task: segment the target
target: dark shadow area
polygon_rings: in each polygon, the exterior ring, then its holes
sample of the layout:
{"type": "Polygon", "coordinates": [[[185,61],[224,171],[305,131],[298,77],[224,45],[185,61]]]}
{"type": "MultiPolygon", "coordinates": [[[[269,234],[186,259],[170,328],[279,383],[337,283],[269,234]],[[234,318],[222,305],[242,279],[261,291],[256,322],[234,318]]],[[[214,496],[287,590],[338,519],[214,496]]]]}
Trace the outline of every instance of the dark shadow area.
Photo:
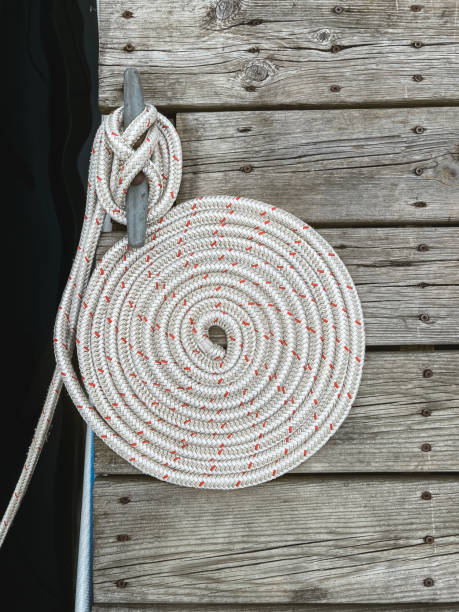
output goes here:
{"type": "MultiPolygon", "coordinates": [[[[5,157],[2,163],[3,208],[6,212],[2,229],[4,234],[2,276],[4,314],[2,329],[4,390],[2,428],[1,514],[6,507],[22,467],[54,367],[52,335],[55,314],[77,245],[84,209],[87,169],[92,136],[99,121],[97,106],[97,17],[94,0],[18,0],[2,4],[3,46],[5,51],[1,122],[1,136],[5,157]]],[[[73,609],[84,428],[69,398],[63,393],[52,429],[27,495],[1,551],[2,598],[6,609],[12,612],[29,610],[65,612],[73,609]]]]}

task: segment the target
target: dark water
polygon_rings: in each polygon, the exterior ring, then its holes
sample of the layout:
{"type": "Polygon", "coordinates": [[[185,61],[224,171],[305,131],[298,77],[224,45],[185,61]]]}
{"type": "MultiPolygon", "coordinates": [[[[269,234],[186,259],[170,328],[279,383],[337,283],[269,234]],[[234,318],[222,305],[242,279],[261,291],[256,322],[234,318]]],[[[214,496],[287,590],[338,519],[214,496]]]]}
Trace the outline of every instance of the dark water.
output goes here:
{"type": "MultiPolygon", "coordinates": [[[[0,474],[1,511],[2,515],[22,466],[53,368],[52,328],[59,297],[71,264],[79,234],[84,207],[86,178],[91,137],[99,120],[97,108],[97,19],[94,0],[12,0],[2,3],[2,84],[1,141],[6,160],[1,162],[2,239],[0,278],[4,314],[0,320],[0,342],[2,359],[1,448],[3,461],[0,474]]],[[[1,597],[6,611],[72,611],[73,604],[84,428],[69,399],[61,399],[53,428],[27,496],[1,552],[1,597]]]]}

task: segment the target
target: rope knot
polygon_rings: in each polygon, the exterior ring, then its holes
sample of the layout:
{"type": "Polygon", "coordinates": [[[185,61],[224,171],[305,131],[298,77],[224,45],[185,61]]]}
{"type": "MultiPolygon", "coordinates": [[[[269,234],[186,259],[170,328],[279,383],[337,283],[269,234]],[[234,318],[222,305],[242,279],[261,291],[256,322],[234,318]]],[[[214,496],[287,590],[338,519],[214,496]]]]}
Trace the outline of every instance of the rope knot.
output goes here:
{"type": "Polygon", "coordinates": [[[153,105],[147,104],[143,112],[131,122],[127,128],[123,130],[123,106],[104,117],[93,152],[96,157],[97,179],[95,187],[99,199],[106,213],[119,223],[126,224],[126,195],[129,187],[137,178],[147,180],[149,187],[147,222],[155,222],[170,209],[176,198],[180,185],[182,168],[180,140],[174,127],[167,118],[160,114],[153,105]]]}

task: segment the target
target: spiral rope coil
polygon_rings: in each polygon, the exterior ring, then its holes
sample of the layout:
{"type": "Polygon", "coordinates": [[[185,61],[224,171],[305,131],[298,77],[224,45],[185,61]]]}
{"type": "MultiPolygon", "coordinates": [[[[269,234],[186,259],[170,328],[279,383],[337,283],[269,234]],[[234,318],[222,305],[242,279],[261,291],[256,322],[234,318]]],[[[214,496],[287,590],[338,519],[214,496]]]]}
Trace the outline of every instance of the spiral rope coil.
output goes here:
{"type": "Polygon", "coordinates": [[[280,208],[236,196],[198,197],[170,209],[178,190],[181,176],[180,142],[174,128],[150,106],[121,134],[122,108],[107,117],[97,134],[90,167],[87,209],[79,249],[60,305],[55,328],[56,370],[44,409],[44,419],[50,419],[63,382],[88,426],[114,451],[144,473],[184,486],[233,490],[271,480],[293,468],[317,451],[345,420],[355,398],[361,377],[365,345],[363,320],[359,298],[347,269],[328,243],[308,225],[280,208]],[[141,169],[151,183],[146,244],[137,250],[130,249],[125,238],[116,243],[90,273],[104,214],[125,223],[124,189],[141,169]],[[210,328],[216,325],[225,336],[225,348],[211,341],[210,328]],[[76,338],[80,375],[74,371],[71,355],[76,338]],[[136,151],[132,145],[146,132],[145,140],[136,151]]]}

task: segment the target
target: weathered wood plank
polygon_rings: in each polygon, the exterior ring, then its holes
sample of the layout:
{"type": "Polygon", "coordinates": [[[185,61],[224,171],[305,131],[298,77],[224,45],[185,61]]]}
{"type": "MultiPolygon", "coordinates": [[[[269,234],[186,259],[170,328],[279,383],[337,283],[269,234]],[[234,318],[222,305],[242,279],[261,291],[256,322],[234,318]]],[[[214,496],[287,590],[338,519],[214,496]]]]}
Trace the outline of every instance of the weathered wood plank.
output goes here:
{"type": "Polygon", "coordinates": [[[421,10],[413,11],[411,0],[354,0],[347,2],[324,0],[280,0],[276,2],[228,0],[214,0],[181,2],[132,0],[127,4],[121,0],[100,0],[100,102],[103,107],[120,105],[123,68],[133,65],[140,68],[146,97],[161,107],[194,108],[241,106],[378,104],[385,105],[428,100],[443,102],[457,100],[458,42],[457,5],[455,0],[441,0],[421,5],[421,10]],[[131,13],[130,18],[122,17],[127,7],[131,13]],[[333,10],[336,3],[343,10],[339,14],[333,10]]]}
{"type": "Polygon", "coordinates": [[[306,219],[313,225],[420,224],[459,222],[459,108],[412,108],[408,109],[378,109],[270,112],[190,113],[177,115],[177,128],[182,141],[184,163],[181,199],[216,193],[234,193],[275,203],[306,219]]]}
{"type": "Polygon", "coordinates": [[[204,491],[173,486],[143,477],[97,478],[95,484],[94,524],[95,528],[94,573],[94,603],[174,602],[179,603],[352,603],[445,602],[458,600],[457,570],[459,561],[458,522],[459,486],[456,478],[444,476],[418,477],[374,477],[286,476],[274,482],[239,491],[204,491]],[[426,535],[435,536],[434,544],[423,543],[426,535]],[[425,501],[420,494],[428,490],[433,498],[425,501]],[[423,583],[426,578],[434,579],[430,588],[423,583]],[[121,534],[129,536],[121,542],[116,537],[121,534]]]}
{"type": "MultiPolygon", "coordinates": [[[[441,471],[459,470],[459,351],[404,352],[368,352],[361,385],[354,407],[338,431],[319,452],[297,468],[296,473],[382,472],[441,471]],[[429,452],[422,451],[421,446],[428,442],[433,449],[429,452]],[[423,416],[423,411],[430,411],[430,416],[423,416]]],[[[140,474],[131,464],[123,460],[101,441],[97,439],[95,443],[94,466],[96,474],[140,474]]]]}
{"type": "MultiPolygon", "coordinates": [[[[457,228],[420,228],[358,228],[322,229],[321,234],[333,245],[348,267],[357,286],[362,303],[367,333],[367,345],[422,344],[450,344],[459,343],[459,286],[457,282],[459,271],[459,245],[457,228]],[[427,315],[428,319],[421,320],[420,315],[427,315]]],[[[98,252],[99,256],[120,237],[121,233],[103,234],[98,252]]]]}
{"type": "Polygon", "coordinates": [[[91,612],[455,612],[459,611],[459,604],[441,604],[430,603],[426,604],[391,605],[365,604],[349,605],[345,604],[333,605],[326,604],[308,605],[297,604],[255,605],[250,604],[244,605],[227,605],[223,604],[213,605],[177,605],[171,604],[140,605],[133,607],[102,605],[93,607],[91,612]]]}

